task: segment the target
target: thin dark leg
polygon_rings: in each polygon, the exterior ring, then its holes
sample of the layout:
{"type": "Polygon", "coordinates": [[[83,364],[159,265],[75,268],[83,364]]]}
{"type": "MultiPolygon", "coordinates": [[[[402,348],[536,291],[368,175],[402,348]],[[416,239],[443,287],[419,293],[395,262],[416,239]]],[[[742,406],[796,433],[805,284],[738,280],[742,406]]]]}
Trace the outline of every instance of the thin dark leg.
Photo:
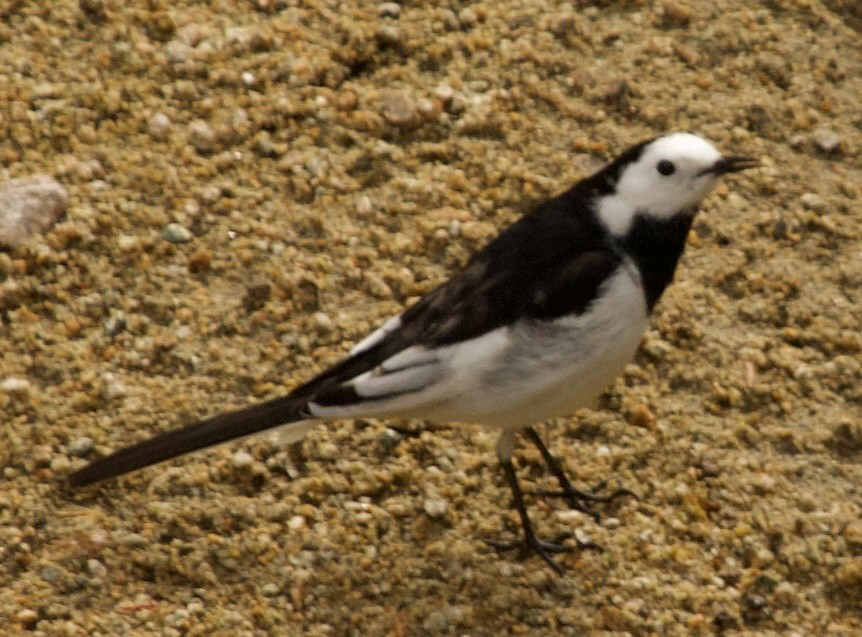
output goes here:
{"type": "Polygon", "coordinates": [[[582,491],[573,486],[564,472],[558,460],[551,454],[538,434],[531,426],[524,430],[527,436],[538,448],[551,473],[555,476],[561,487],[561,491],[540,491],[540,495],[545,495],[564,498],[573,509],[583,512],[593,517],[597,523],[599,519],[599,513],[585,503],[589,502],[608,502],[625,495],[635,496],[630,490],[621,488],[609,494],[600,495],[595,492],[604,487],[604,482],[594,491],[582,491]]]}
{"type": "MultiPolygon", "coordinates": [[[[500,461],[507,480],[512,491],[515,505],[520,517],[524,535],[523,544],[535,551],[557,574],[562,574],[562,569],[551,556],[552,553],[572,551],[572,548],[553,542],[541,539],[536,535],[529,517],[514,467],[511,461],[500,461]]],[[[513,548],[521,544],[520,542],[506,543],[492,543],[499,549],[508,549],[513,548]]]]}

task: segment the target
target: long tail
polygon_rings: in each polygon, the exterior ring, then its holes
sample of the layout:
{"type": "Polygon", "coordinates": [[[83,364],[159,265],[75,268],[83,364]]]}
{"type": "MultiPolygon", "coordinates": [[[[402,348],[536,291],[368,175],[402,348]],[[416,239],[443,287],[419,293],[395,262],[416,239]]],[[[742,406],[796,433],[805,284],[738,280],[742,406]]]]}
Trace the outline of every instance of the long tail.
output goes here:
{"type": "MultiPolygon", "coordinates": [[[[308,418],[307,400],[287,395],[229,413],[219,415],[154,437],[125,448],[92,463],[69,476],[69,483],[76,487],[84,486],[123,474],[204,448],[247,436],[264,430],[291,423],[298,423],[308,418]]],[[[291,440],[298,440],[310,427],[298,427],[297,432],[287,434],[291,440]]]]}

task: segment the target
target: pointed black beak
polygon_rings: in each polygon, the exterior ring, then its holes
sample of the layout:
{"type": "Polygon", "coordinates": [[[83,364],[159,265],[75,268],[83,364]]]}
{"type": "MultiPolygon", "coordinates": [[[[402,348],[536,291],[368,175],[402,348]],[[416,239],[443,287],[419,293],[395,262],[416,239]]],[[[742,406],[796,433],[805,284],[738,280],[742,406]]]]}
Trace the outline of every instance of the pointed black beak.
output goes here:
{"type": "Polygon", "coordinates": [[[754,158],[743,156],[736,156],[733,155],[720,158],[711,167],[704,170],[700,173],[701,175],[710,174],[717,176],[740,171],[750,168],[758,166],[759,162],[754,158]]]}

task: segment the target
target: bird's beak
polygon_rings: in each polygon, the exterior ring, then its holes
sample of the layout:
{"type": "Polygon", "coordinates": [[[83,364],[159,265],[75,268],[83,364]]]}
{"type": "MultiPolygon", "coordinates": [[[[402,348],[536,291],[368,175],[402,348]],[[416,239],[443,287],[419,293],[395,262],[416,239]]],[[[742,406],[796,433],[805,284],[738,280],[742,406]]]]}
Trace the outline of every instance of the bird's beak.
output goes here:
{"type": "Polygon", "coordinates": [[[759,162],[755,159],[750,157],[732,155],[719,158],[711,167],[701,171],[701,175],[709,174],[717,176],[730,173],[737,172],[750,168],[758,166],[759,162]]]}

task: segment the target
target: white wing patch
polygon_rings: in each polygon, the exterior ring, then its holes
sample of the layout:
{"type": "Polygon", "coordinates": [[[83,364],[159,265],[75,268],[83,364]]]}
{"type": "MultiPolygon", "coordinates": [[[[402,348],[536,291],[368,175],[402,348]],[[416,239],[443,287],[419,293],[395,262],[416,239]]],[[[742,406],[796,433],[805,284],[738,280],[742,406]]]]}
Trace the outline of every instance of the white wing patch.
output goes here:
{"type": "Polygon", "coordinates": [[[438,359],[422,348],[410,348],[392,358],[402,358],[413,349],[423,349],[424,355],[414,362],[400,366],[393,367],[391,372],[388,368],[391,360],[386,362],[378,369],[358,377],[351,383],[358,395],[364,398],[382,398],[398,396],[408,393],[420,392],[437,382],[443,377],[443,368],[438,359]]]}
{"type": "MultiPolygon", "coordinates": [[[[318,418],[411,417],[443,422],[464,422],[514,429],[551,417],[568,415],[591,402],[617,375],[634,354],[648,321],[646,303],[636,268],[627,262],[602,286],[600,298],[582,315],[561,317],[551,321],[526,319],[459,343],[433,348],[415,345],[395,354],[376,368],[347,382],[357,394],[356,403],[327,406],[311,403],[308,410],[318,418]]],[[[367,340],[373,345],[398,326],[401,321],[391,320],[367,340]]]]}
{"type": "Polygon", "coordinates": [[[355,345],[350,351],[350,355],[354,355],[370,348],[382,341],[387,335],[395,331],[401,327],[400,315],[396,315],[387,320],[383,325],[355,345]]]}
{"type": "Polygon", "coordinates": [[[432,349],[422,346],[412,346],[392,356],[375,369],[358,376],[347,384],[353,387],[361,400],[353,404],[332,406],[324,406],[311,402],[309,406],[312,415],[322,418],[381,417],[391,416],[428,417],[436,413],[439,404],[447,403],[454,398],[470,401],[473,392],[482,385],[482,377],[495,369],[508,346],[507,328],[500,328],[487,334],[453,345],[432,349]]]}

